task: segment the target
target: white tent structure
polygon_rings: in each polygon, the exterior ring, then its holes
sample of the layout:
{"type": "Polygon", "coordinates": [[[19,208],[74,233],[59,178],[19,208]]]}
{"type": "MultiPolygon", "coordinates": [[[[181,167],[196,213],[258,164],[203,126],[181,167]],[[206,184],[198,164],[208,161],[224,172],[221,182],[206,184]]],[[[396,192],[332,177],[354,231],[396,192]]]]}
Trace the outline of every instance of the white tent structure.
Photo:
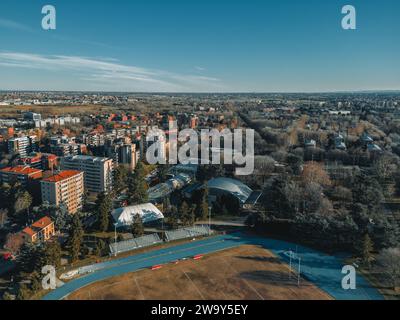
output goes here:
{"type": "Polygon", "coordinates": [[[118,227],[123,227],[132,225],[133,222],[136,215],[139,215],[141,218],[143,223],[147,223],[156,221],[164,218],[162,212],[154,205],[150,203],[146,203],[148,204],[144,204],[138,205],[125,207],[116,209],[112,212],[112,216],[118,227]]]}

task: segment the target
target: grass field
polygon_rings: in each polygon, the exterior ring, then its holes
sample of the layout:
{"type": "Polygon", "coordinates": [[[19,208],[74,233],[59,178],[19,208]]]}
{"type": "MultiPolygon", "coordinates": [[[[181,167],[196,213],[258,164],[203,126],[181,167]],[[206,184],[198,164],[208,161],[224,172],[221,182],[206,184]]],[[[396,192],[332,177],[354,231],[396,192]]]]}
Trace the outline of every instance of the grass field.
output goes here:
{"type": "Polygon", "coordinates": [[[111,107],[96,105],[59,106],[43,106],[32,105],[28,106],[0,106],[0,117],[7,118],[12,118],[20,116],[21,113],[25,112],[30,111],[42,114],[43,117],[59,115],[71,114],[75,116],[81,114],[95,114],[110,111],[111,107]]]}
{"type": "Polygon", "coordinates": [[[298,287],[296,274],[289,272],[289,266],[283,263],[269,251],[255,246],[244,246],[228,250],[206,256],[201,260],[192,260],[181,261],[177,264],[169,264],[158,270],[144,270],[134,273],[127,274],[96,283],[81,289],[69,296],[68,300],[209,300],[217,299],[228,300],[326,300],[332,298],[302,278],[300,287],[298,287]]]}

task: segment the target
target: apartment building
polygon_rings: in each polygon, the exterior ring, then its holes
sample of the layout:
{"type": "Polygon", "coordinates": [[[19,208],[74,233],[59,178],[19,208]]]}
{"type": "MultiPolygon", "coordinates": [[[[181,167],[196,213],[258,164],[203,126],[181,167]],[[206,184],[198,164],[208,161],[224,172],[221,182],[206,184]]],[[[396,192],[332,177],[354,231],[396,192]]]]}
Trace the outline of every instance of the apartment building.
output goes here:
{"type": "Polygon", "coordinates": [[[22,166],[26,166],[37,169],[46,170],[53,170],[57,165],[57,156],[52,154],[48,154],[36,153],[33,155],[29,156],[25,158],[18,158],[12,163],[15,165],[22,166]]]}
{"type": "Polygon", "coordinates": [[[26,187],[30,181],[40,179],[43,177],[43,171],[39,169],[28,167],[30,166],[17,166],[15,167],[8,167],[0,170],[0,182],[10,184],[19,182],[22,186],[26,187]]]}
{"type": "Polygon", "coordinates": [[[135,169],[138,161],[139,155],[136,149],[136,145],[129,143],[116,143],[106,147],[106,155],[113,160],[116,165],[126,165],[131,170],[135,169]]]}
{"type": "Polygon", "coordinates": [[[24,119],[36,122],[37,121],[41,121],[42,119],[41,114],[31,112],[27,112],[23,114],[24,119]]]}
{"type": "Polygon", "coordinates": [[[74,155],[78,155],[80,152],[80,145],[72,143],[68,144],[63,144],[55,145],[51,145],[50,149],[52,153],[56,155],[61,157],[65,156],[74,155]]]}
{"type": "Polygon", "coordinates": [[[31,153],[37,151],[38,151],[38,146],[37,137],[35,136],[28,136],[30,137],[24,136],[26,137],[18,137],[9,139],[7,143],[8,151],[9,154],[14,155],[18,155],[21,157],[26,157],[31,153]]]}
{"type": "Polygon", "coordinates": [[[84,192],[84,173],[79,171],[71,170],[67,171],[62,171],[52,176],[41,181],[41,187],[42,201],[54,205],[59,206],[60,204],[64,204],[70,214],[74,214],[82,208],[84,192]]]}
{"type": "Polygon", "coordinates": [[[62,170],[75,170],[79,171],[84,172],[84,177],[85,191],[96,193],[106,192],[110,192],[112,190],[113,176],[113,160],[108,158],[95,157],[91,156],[78,155],[76,156],[69,156],[61,158],[61,166],[62,170]]]}
{"type": "Polygon", "coordinates": [[[51,153],[61,157],[65,156],[69,156],[72,155],[72,156],[80,154],[81,149],[80,145],[76,143],[76,141],[75,137],[59,136],[55,136],[50,138],[50,149],[51,153]]]}
{"type": "Polygon", "coordinates": [[[117,151],[118,159],[118,163],[121,164],[128,165],[130,170],[134,170],[136,168],[137,162],[137,158],[136,145],[134,144],[123,144],[118,147],[117,151]]]}
{"type": "Polygon", "coordinates": [[[84,143],[85,144],[89,146],[95,147],[104,146],[105,142],[105,136],[106,135],[97,133],[95,134],[82,135],[82,139],[84,143]]]}

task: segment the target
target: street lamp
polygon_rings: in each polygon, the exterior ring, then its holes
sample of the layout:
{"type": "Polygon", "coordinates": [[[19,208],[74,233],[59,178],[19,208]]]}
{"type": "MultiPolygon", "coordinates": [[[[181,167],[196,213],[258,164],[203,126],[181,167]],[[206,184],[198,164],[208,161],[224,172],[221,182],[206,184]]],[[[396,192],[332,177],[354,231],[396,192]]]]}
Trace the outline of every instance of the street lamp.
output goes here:
{"type": "Polygon", "coordinates": [[[301,259],[302,258],[298,257],[298,286],[300,286],[301,270],[301,259]]]}
{"type": "Polygon", "coordinates": [[[211,234],[211,214],[212,206],[209,206],[209,237],[211,234]]]}
{"type": "Polygon", "coordinates": [[[164,218],[161,219],[162,223],[162,239],[164,242],[164,233],[165,235],[164,228],[164,218]]]}
{"type": "Polygon", "coordinates": [[[117,230],[116,232],[117,227],[117,223],[114,223],[115,231],[115,258],[117,255],[117,230]]]}

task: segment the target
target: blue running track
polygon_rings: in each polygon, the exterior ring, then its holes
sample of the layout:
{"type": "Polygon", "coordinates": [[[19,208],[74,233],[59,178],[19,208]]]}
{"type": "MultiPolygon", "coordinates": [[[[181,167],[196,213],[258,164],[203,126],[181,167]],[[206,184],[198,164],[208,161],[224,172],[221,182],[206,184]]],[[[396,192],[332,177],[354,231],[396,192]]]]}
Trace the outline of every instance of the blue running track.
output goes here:
{"type": "MultiPolygon", "coordinates": [[[[296,245],[288,242],[246,235],[242,233],[234,233],[236,234],[224,235],[201,240],[130,256],[128,257],[103,263],[104,268],[88,275],[76,279],[69,282],[44,296],[42,300],[61,300],[81,288],[102,280],[112,277],[152,267],[152,266],[164,264],[201,254],[208,254],[222,250],[248,244],[261,246],[273,252],[283,260],[289,263],[289,259],[284,253],[291,249],[295,251],[296,245]]],[[[341,284],[343,275],[341,273],[343,265],[339,258],[332,256],[301,246],[297,246],[298,255],[301,259],[302,276],[330,295],[335,299],[340,300],[382,300],[383,296],[364,279],[361,275],[357,275],[357,290],[343,290],[341,284]]]]}

